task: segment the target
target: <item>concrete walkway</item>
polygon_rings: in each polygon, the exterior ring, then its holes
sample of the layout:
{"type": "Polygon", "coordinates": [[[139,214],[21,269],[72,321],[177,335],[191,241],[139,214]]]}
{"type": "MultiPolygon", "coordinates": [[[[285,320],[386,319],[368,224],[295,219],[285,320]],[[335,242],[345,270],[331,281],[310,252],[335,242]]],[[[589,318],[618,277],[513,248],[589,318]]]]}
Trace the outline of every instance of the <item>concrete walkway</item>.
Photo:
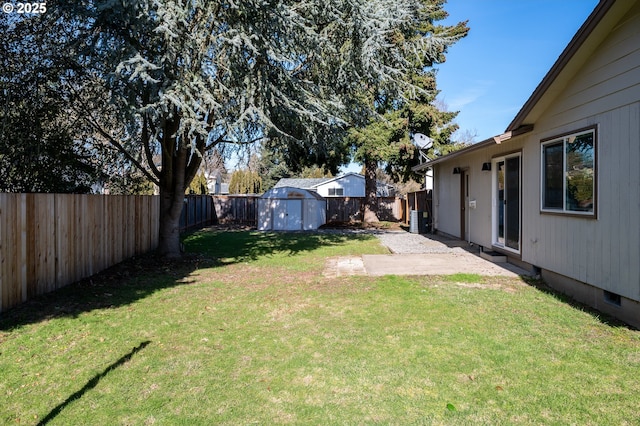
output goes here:
{"type": "Polygon", "coordinates": [[[459,273],[480,274],[478,275],[516,277],[522,275],[531,275],[528,271],[508,263],[494,263],[479,256],[479,248],[457,239],[448,239],[441,236],[428,234],[412,234],[405,231],[377,231],[369,231],[377,236],[381,241],[394,254],[384,255],[370,255],[338,257],[327,259],[324,276],[331,277],[357,275],[379,276],[386,275],[447,275],[459,273]]]}

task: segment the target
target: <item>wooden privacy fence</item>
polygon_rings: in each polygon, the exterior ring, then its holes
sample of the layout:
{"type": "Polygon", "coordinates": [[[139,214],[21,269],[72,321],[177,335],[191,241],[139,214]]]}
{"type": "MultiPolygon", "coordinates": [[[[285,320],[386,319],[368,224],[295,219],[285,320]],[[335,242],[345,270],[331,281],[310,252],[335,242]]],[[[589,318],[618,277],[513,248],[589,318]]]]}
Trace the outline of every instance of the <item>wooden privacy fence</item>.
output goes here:
{"type": "MultiPolygon", "coordinates": [[[[327,222],[348,222],[354,220],[361,220],[362,216],[361,209],[365,199],[364,197],[327,197],[327,222]]],[[[378,218],[383,221],[402,221],[404,213],[403,208],[404,208],[402,200],[394,197],[377,197],[377,206],[378,218]]]]}
{"type": "Polygon", "coordinates": [[[25,301],[31,297],[52,291],[94,274],[128,258],[158,248],[159,196],[120,196],[57,194],[0,194],[0,312],[25,301]]]}
{"type": "MultiPolygon", "coordinates": [[[[229,224],[238,224],[252,226],[257,225],[257,200],[261,197],[257,195],[215,195],[213,199],[215,210],[215,217],[212,223],[229,224]]],[[[365,197],[326,197],[327,205],[327,222],[346,222],[362,219],[361,207],[365,197]]],[[[393,197],[377,197],[378,216],[380,220],[389,221],[402,221],[406,215],[404,211],[405,205],[404,200],[393,197]]]]}
{"type": "Polygon", "coordinates": [[[412,192],[407,194],[405,201],[406,205],[405,210],[405,215],[403,219],[406,224],[409,224],[409,216],[408,212],[412,210],[416,210],[422,212],[426,212],[427,216],[427,221],[428,225],[431,225],[432,219],[432,190],[422,190],[420,191],[412,192]]]}
{"type": "Polygon", "coordinates": [[[180,229],[185,230],[191,228],[202,227],[216,223],[217,223],[217,219],[213,197],[209,195],[186,195],[184,199],[184,204],[180,220],[180,229]]]}
{"type": "MultiPolygon", "coordinates": [[[[215,195],[213,201],[217,223],[214,218],[214,223],[229,224],[237,224],[253,226],[257,225],[259,195],[215,195]]],[[[327,203],[327,222],[346,222],[363,219],[361,210],[364,197],[326,197],[327,203]]],[[[405,206],[404,200],[393,197],[381,197],[377,198],[378,206],[378,218],[392,222],[402,221],[406,213],[404,212],[405,206]]]]}
{"type": "Polygon", "coordinates": [[[217,219],[217,223],[226,224],[236,224],[252,226],[257,225],[257,206],[260,196],[256,195],[216,195],[213,199],[217,219]]]}

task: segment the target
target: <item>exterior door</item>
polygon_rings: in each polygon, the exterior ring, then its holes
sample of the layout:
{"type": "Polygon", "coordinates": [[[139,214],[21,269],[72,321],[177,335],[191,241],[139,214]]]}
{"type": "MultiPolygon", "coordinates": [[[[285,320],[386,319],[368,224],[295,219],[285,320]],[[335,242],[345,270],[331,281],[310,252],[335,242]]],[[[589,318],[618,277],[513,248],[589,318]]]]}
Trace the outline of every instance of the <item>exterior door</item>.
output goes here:
{"type": "Polygon", "coordinates": [[[302,200],[286,200],[286,223],[285,230],[302,230],[302,200]]]}
{"type": "Polygon", "coordinates": [[[465,240],[467,239],[466,232],[467,232],[468,224],[467,205],[468,207],[468,175],[465,170],[462,170],[460,176],[460,239],[465,240]]]}
{"type": "Polygon", "coordinates": [[[521,159],[519,154],[511,156],[494,159],[493,199],[494,197],[493,216],[493,225],[494,245],[520,253],[520,243],[521,225],[520,220],[521,214],[520,210],[521,202],[521,159]]]}
{"type": "Polygon", "coordinates": [[[275,200],[272,205],[273,211],[273,229],[278,230],[302,230],[302,200],[275,200]]]}

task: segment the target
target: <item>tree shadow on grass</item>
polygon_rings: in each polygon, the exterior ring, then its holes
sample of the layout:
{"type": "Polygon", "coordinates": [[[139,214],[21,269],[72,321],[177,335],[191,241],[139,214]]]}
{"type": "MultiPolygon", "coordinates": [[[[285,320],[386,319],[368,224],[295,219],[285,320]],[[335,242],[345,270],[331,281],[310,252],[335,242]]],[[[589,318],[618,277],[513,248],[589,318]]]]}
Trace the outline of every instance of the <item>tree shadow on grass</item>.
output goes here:
{"type": "Polygon", "coordinates": [[[0,331],[9,331],[24,325],[61,317],[75,318],[82,313],[100,309],[109,309],[127,305],[164,289],[193,283],[189,276],[198,269],[219,267],[235,263],[256,260],[277,252],[291,255],[311,251],[324,246],[336,246],[342,244],[349,239],[368,239],[372,236],[323,233],[295,232],[271,233],[252,231],[211,231],[205,230],[189,234],[185,239],[187,253],[180,260],[167,260],[156,257],[153,253],[129,259],[95,275],[50,293],[36,297],[14,308],[0,313],[0,331]]]}
{"type": "Polygon", "coordinates": [[[24,325],[62,317],[77,318],[81,313],[104,309],[111,309],[130,304],[163,289],[191,283],[192,279],[188,278],[191,273],[200,267],[207,267],[213,262],[201,256],[190,255],[178,260],[163,260],[151,253],[126,260],[95,275],[49,293],[37,296],[20,305],[0,313],[0,331],[9,331],[24,325]]]}
{"type": "Polygon", "coordinates": [[[370,235],[359,233],[331,232],[272,232],[250,231],[215,231],[209,232],[201,231],[188,236],[185,240],[188,249],[216,259],[222,265],[252,261],[268,257],[276,253],[292,256],[306,252],[310,252],[322,247],[339,246],[350,240],[368,240],[374,238],[370,235]]]}
{"type": "Polygon", "coordinates": [[[110,365],[102,372],[91,379],[79,390],[71,395],[63,402],[50,411],[37,425],[46,425],[52,420],[67,406],[71,403],[80,398],[88,391],[96,387],[100,380],[106,376],[112,371],[126,363],[138,352],[145,348],[148,344],[152,343],[149,341],[144,341],[138,346],[132,349],[133,350],[110,365]]]}

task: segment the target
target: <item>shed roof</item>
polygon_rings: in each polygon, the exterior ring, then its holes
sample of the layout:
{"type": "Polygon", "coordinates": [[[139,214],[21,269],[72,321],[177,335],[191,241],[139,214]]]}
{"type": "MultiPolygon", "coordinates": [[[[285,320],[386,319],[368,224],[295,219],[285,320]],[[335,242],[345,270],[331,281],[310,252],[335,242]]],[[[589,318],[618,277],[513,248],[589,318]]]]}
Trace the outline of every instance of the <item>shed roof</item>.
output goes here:
{"type": "Polygon", "coordinates": [[[260,198],[271,199],[307,199],[324,200],[324,198],[317,193],[317,192],[302,188],[296,187],[274,187],[263,194],[260,198]]]}

